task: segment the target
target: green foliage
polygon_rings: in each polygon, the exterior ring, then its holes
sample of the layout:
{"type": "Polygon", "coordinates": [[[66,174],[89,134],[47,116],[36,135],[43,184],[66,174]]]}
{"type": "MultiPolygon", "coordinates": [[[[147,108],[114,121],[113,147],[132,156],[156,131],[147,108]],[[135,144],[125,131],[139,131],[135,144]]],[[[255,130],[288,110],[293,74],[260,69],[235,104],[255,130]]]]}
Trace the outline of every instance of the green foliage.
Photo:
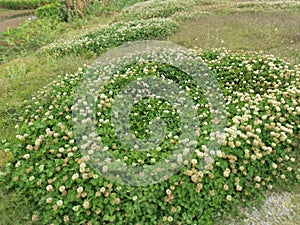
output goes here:
{"type": "Polygon", "coordinates": [[[0,49],[1,56],[0,61],[6,60],[6,57],[11,57],[12,53],[15,54],[20,53],[24,51],[33,51],[46,44],[47,43],[51,42],[53,37],[61,32],[64,26],[64,24],[56,20],[40,19],[33,20],[27,20],[22,23],[16,28],[9,28],[6,32],[2,32],[1,43],[2,41],[3,45],[0,49]]]}
{"type": "MultiPolygon", "coordinates": [[[[7,187],[28,195],[36,205],[36,211],[32,211],[32,218],[42,224],[61,224],[65,223],[76,224],[194,224],[213,224],[222,214],[235,211],[238,206],[248,203],[254,199],[262,199],[262,192],[279,183],[299,182],[299,171],[297,171],[299,135],[299,121],[300,105],[299,96],[300,86],[299,67],[287,64],[271,56],[261,56],[257,54],[237,54],[222,50],[212,50],[198,54],[216,75],[225,96],[227,113],[226,139],[222,144],[220,151],[216,151],[213,164],[204,170],[197,170],[207,151],[205,136],[210,134],[209,126],[202,126],[198,146],[191,159],[180,172],[164,182],[143,187],[124,186],[108,180],[97,174],[86,162],[79,150],[74,139],[71,106],[72,108],[75,89],[84,75],[87,68],[80,68],[76,74],[67,74],[58,81],[54,81],[36,96],[24,103],[24,109],[20,114],[20,124],[16,143],[7,143],[2,147],[13,154],[13,158],[2,178],[7,187]]],[[[155,158],[157,162],[170,153],[170,142],[166,139],[160,149],[152,149],[150,156],[145,154],[134,154],[135,150],[124,151],[123,147],[114,140],[109,126],[110,112],[115,94],[127,83],[145,75],[161,77],[167,77],[188,90],[190,97],[200,104],[199,118],[206,122],[204,113],[209,109],[186,74],[172,67],[151,62],[130,65],[120,71],[114,78],[107,81],[101,93],[105,94],[95,110],[99,111],[97,122],[98,132],[103,135],[109,151],[125,163],[155,163],[150,158],[155,158]]],[[[145,113],[149,111],[150,119],[165,109],[172,112],[172,108],[164,104],[154,104],[153,99],[145,99],[132,109],[130,121],[139,136],[148,135],[144,125],[145,113]],[[152,110],[147,105],[152,104],[159,110],[152,110]]],[[[177,116],[171,113],[164,118],[175,132],[170,138],[174,138],[178,121],[177,116]]],[[[196,53],[188,53],[190,57],[195,57],[196,53]]],[[[104,68],[109,72],[112,66],[104,68]]]]}
{"type": "MultiPolygon", "coordinates": [[[[31,218],[39,224],[158,224],[214,224],[213,218],[217,219],[223,214],[230,212],[231,216],[240,205],[250,204],[253,199],[262,200],[262,193],[278,184],[285,185],[290,182],[299,184],[299,143],[300,87],[299,66],[293,66],[271,56],[263,56],[256,54],[233,53],[225,50],[213,50],[198,53],[215,74],[226,98],[226,106],[228,114],[226,131],[226,140],[215,158],[214,164],[205,171],[199,171],[192,160],[185,165],[181,172],[164,182],[146,187],[137,187],[123,186],[102,178],[85,162],[77,147],[74,138],[71,108],[73,104],[74,91],[87,68],[79,69],[77,74],[67,74],[60,80],[52,83],[30,100],[25,102],[23,111],[19,112],[20,126],[16,140],[0,146],[0,150],[5,149],[14,156],[1,177],[3,186],[15,191],[34,204],[37,209],[24,212],[23,218],[31,218]]],[[[111,100],[115,95],[109,96],[110,92],[114,93],[121,89],[128,81],[145,76],[145,71],[150,71],[148,75],[159,76],[163,75],[176,82],[191,89],[190,96],[196,103],[203,104],[198,116],[203,118],[208,109],[202,102],[202,97],[183,72],[169,66],[152,63],[128,66],[116,80],[109,80],[103,92],[110,97],[99,103],[98,132],[103,135],[110,152],[127,163],[154,163],[145,153],[136,154],[133,150],[125,149],[113,135],[110,123],[100,123],[110,119],[111,100]]],[[[156,30],[147,30],[145,19],[143,27],[146,31],[135,31],[139,23],[115,24],[93,31],[79,37],[68,47],[68,42],[54,44],[54,48],[63,49],[58,51],[60,55],[72,53],[79,55],[87,51],[99,53],[106,49],[123,43],[122,34],[126,39],[146,35],[152,39],[156,30]],[[100,40],[100,44],[95,41],[100,40]]],[[[173,113],[173,108],[164,102],[158,103],[149,99],[145,99],[133,107],[130,117],[130,122],[138,137],[143,138],[148,136],[146,122],[166,110],[173,113]]],[[[45,43],[36,36],[37,44],[29,38],[25,40],[23,34],[30,33],[26,28],[18,33],[6,36],[11,49],[35,48],[45,43]]],[[[198,150],[193,153],[193,158],[198,165],[203,159],[203,155],[207,152],[205,137],[210,131],[208,126],[202,126],[202,132],[198,150]]],[[[160,150],[151,149],[151,157],[158,161],[163,160],[173,150],[167,138],[160,150]]],[[[162,116],[169,126],[167,132],[178,131],[178,116],[175,111],[171,116],[162,116]]],[[[52,35],[52,28],[41,35],[52,35]]]]}
{"type": "Polygon", "coordinates": [[[178,27],[176,23],[170,19],[166,19],[154,18],[155,19],[133,21],[124,23],[125,22],[118,22],[107,25],[100,28],[92,31],[87,34],[68,41],[56,42],[52,43],[48,46],[47,46],[42,49],[54,56],[61,56],[71,54],[79,55],[87,52],[91,52],[99,54],[110,48],[118,46],[126,42],[136,40],[142,40],[161,39],[175,32],[178,27]]]}
{"type": "Polygon", "coordinates": [[[52,20],[65,21],[66,21],[66,13],[61,3],[57,2],[49,4],[48,4],[44,6],[40,7],[35,10],[35,14],[40,18],[52,20]]]}
{"type": "Polygon", "coordinates": [[[51,3],[57,2],[57,0],[0,0],[0,7],[11,9],[35,9],[43,5],[51,3]]]}

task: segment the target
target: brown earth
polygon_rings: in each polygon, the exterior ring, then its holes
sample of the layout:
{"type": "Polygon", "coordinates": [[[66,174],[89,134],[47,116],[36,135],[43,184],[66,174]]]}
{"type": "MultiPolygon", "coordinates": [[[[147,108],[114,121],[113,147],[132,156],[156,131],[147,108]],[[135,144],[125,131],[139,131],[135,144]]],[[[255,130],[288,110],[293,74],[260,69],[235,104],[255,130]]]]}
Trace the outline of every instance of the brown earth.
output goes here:
{"type": "Polygon", "coordinates": [[[31,17],[30,14],[34,13],[33,12],[32,10],[18,10],[16,11],[0,12],[0,32],[6,31],[8,27],[12,28],[16,27],[22,22],[31,17]]]}
{"type": "Polygon", "coordinates": [[[34,11],[30,10],[12,10],[10,11],[0,12],[0,19],[6,18],[10,18],[24,15],[26,14],[27,15],[32,13],[34,11]]]}
{"type": "Polygon", "coordinates": [[[11,19],[5,20],[0,22],[0,32],[7,31],[8,28],[12,28],[16,27],[22,22],[31,17],[32,16],[22,16],[24,17],[19,17],[11,19]]]}

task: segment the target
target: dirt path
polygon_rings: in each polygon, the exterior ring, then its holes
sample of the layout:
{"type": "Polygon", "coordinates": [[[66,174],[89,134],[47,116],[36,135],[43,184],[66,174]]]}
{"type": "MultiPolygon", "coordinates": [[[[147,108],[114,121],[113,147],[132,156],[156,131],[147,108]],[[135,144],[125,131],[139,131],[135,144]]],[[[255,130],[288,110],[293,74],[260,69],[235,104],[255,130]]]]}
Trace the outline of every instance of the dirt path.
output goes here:
{"type": "Polygon", "coordinates": [[[12,18],[20,16],[27,15],[33,13],[33,10],[12,10],[10,11],[0,12],[0,19],[7,18],[12,18]]]}
{"type": "Polygon", "coordinates": [[[6,31],[8,28],[8,27],[12,28],[16,27],[22,22],[31,17],[32,16],[22,16],[24,17],[20,17],[6,20],[0,22],[0,32],[6,31]]]}
{"type": "Polygon", "coordinates": [[[12,28],[16,27],[22,22],[31,17],[31,14],[34,12],[31,10],[18,10],[16,11],[0,12],[0,32],[6,31],[8,27],[12,28]]]}

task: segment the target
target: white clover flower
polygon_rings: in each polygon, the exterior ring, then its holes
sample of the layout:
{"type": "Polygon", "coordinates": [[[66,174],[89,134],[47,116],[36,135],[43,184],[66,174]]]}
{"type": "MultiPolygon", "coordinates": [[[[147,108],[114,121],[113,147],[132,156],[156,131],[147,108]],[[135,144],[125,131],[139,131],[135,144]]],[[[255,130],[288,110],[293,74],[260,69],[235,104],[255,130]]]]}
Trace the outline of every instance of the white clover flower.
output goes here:
{"type": "Polygon", "coordinates": [[[191,159],[191,163],[194,165],[197,164],[197,159],[191,159]]]}
{"type": "Polygon", "coordinates": [[[104,188],[106,187],[101,187],[100,190],[101,193],[104,193],[106,189],[104,188]]]}
{"type": "Polygon", "coordinates": [[[228,168],[227,167],[223,173],[224,178],[225,177],[229,177],[230,175],[230,169],[228,168]]]}
{"type": "Polygon", "coordinates": [[[170,222],[174,221],[173,220],[173,218],[174,217],[170,216],[166,219],[170,222]]]}
{"type": "Polygon", "coordinates": [[[79,174],[78,173],[74,173],[76,174],[73,174],[71,179],[73,180],[77,180],[79,178],[79,174]]]}
{"type": "Polygon", "coordinates": [[[86,169],[85,168],[81,168],[79,169],[80,173],[84,173],[86,169]]]}
{"type": "Polygon", "coordinates": [[[276,163],[272,163],[272,167],[273,169],[277,169],[277,167],[278,167],[276,163]]]}
{"type": "Polygon", "coordinates": [[[189,161],[188,160],[184,160],[183,164],[186,165],[188,165],[189,161]]]}
{"type": "Polygon", "coordinates": [[[262,179],[258,176],[257,176],[253,179],[257,182],[260,182],[261,180],[262,179]]]}
{"type": "Polygon", "coordinates": [[[229,190],[229,187],[226,183],[225,185],[224,183],[223,188],[225,191],[229,190]]]}
{"type": "Polygon", "coordinates": [[[64,192],[66,188],[64,187],[66,186],[60,186],[59,189],[60,192],[64,192]]]}
{"type": "Polygon", "coordinates": [[[203,158],[204,157],[204,153],[199,151],[197,152],[196,153],[199,158],[203,158]]]}
{"type": "Polygon", "coordinates": [[[167,189],[166,192],[167,195],[169,195],[173,192],[169,189],[167,189]]]}
{"type": "Polygon", "coordinates": [[[135,196],[133,197],[133,201],[135,201],[139,198],[136,196],[135,196]]]}
{"type": "Polygon", "coordinates": [[[32,145],[28,145],[27,144],[26,149],[31,151],[32,149],[33,151],[33,146],[32,145]]]}
{"type": "Polygon", "coordinates": [[[83,207],[83,208],[87,209],[90,208],[90,204],[88,200],[84,200],[83,207]]]}
{"type": "Polygon", "coordinates": [[[20,166],[21,164],[21,162],[19,160],[15,165],[16,168],[20,166]]]}
{"type": "Polygon", "coordinates": [[[87,165],[83,162],[81,163],[80,164],[80,168],[85,168],[86,166],[87,165]]]}
{"type": "Polygon", "coordinates": [[[222,151],[220,150],[218,150],[215,152],[218,157],[222,158],[222,151]]]}
{"type": "Polygon", "coordinates": [[[62,206],[63,205],[63,201],[62,200],[58,200],[56,204],[58,206],[62,206]]]}
{"type": "Polygon", "coordinates": [[[240,141],[236,141],[235,144],[236,147],[240,147],[241,146],[241,142],[240,141]]]}
{"type": "Polygon", "coordinates": [[[44,165],[40,165],[39,168],[40,172],[44,171],[44,165]]]}
{"type": "Polygon", "coordinates": [[[63,218],[64,222],[68,222],[69,220],[69,216],[65,215],[63,218]]]}
{"type": "Polygon", "coordinates": [[[47,191],[52,191],[53,190],[53,186],[51,185],[47,185],[46,188],[47,191]]]}
{"type": "Polygon", "coordinates": [[[291,157],[293,158],[290,158],[291,163],[292,162],[295,162],[295,158],[291,157]]]}
{"type": "Polygon", "coordinates": [[[236,189],[237,191],[241,191],[242,190],[242,186],[238,185],[237,184],[236,189]]]}
{"type": "Polygon", "coordinates": [[[87,173],[83,173],[82,175],[82,179],[86,180],[87,178],[88,180],[89,175],[87,173]]]}
{"type": "Polygon", "coordinates": [[[84,187],[78,187],[77,190],[78,193],[82,193],[84,189],[82,188],[84,187]]]}
{"type": "Polygon", "coordinates": [[[30,158],[30,154],[26,154],[22,157],[27,160],[28,159],[30,158]]]}
{"type": "Polygon", "coordinates": [[[46,199],[46,203],[50,204],[51,203],[53,199],[50,197],[46,199]]]}
{"type": "Polygon", "coordinates": [[[25,137],[21,135],[16,135],[16,138],[22,141],[26,140],[25,139],[25,137]]]}
{"type": "Polygon", "coordinates": [[[227,201],[231,201],[232,200],[232,196],[231,195],[227,195],[226,198],[227,201]]]}

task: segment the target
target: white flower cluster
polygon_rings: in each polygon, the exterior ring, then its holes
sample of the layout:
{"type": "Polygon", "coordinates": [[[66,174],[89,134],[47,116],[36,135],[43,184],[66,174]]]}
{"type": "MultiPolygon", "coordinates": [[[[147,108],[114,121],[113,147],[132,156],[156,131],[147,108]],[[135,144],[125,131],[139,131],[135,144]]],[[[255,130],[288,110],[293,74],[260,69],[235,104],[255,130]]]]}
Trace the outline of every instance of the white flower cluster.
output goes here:
{"type": "MultiPolygon", "coordinates": [[[[43,89],[38,95],[25,103],[22,121],[17,137],[18,143],[10,149],[15,161],[8,167],[7,178],[16,191],[25,189],[31,192],[33,202],[44,207],[39,213],[45,224],[63,224],[65,220],[80,223],[82,215],[88,220],[107,216],[106,208],[130,224],[128,217],[123,215],[122,207],[137,205],[149,200],[162,205],[161,212],[154,215],[161,221],[175,221],[177,217],[170,213],[177,213],[182,216],[180,209],[191,207],[190,200],[199,196],[204,199],[208,197],[213,201],[215,197],[225,204],[233,204],[239,200],[245,201],[259,189],[272,189],[277,182],[284,182],[300,179],[297,167],[297,144],[299,144],[300,114],[300,66],[292,66],[271,56],[262,57],[257,54],[232,53],[226,50],[214,50],[207,52],[199,52],[199,54],[216,74],[226,100],[227,119],[224,134],[211,130],[210,121],[209,103],[204,101],[200,88],[193,87],[183,73],[174,73],[170,76],[161,67],[165,66],[143,62],[131,65],[123,72],[116,73],[111,79],[107,79],[103,88],[98,91],[99,97],[95,108],[97,116],[97,132],[82,136],[85,141],[95,137],[98,132],[102,132],[105,143],[102,148],[92,147],[94,152],[108,152],[113,154],[103,160],[109,165],[112,160],[119,159],[121,165],[149,165],[154,166],[167,158],[176,145],[183,143],[188,145],[172,161],[183,165],[182,172],[160,184],[153,185],[146,191],[138,187],[122,187],[112,183],[95,173],[88,162],[81,154],[74,138],[74,133],[71,116],[75,88],[84,74],[86,66],[74,74],[67,74],[43,89]],[[120,144],[113,134],[110,111],[113,106],[115,97],[125,84],[145,73],[149,76],[164,76],[165,80],[177,78],[182,88],[191,96],[199,113],[200,129],[193,130],[199,142],[191,141],[188,137],[181,139],[175,123],[180,121],[170,103],[163,104],[162,98],[154,96],[162,108],[158,110],[153,102],[147,100],[133,108],[131,116],[132,123],[141,130],[150,130],[148,126],[157,122],[148,118],[149,113],[159,121],[167,118],[171,127],[166,133],[165,141],[148,152],[136,151],[120,144]],[[206,144],[210,137],[219,140],[222,147],[214,149],[206,144]],[[206,163],[204,170],[198,168],[206,163]],[[160,115],[154,114],[155,110],[160,111],[160,115]],[[190,159],[184,157],[191,153],[190,159]],[[190,150],[195,145],[195,151],[190,150]],[[177,205],[172,205],[175,201],[177,205]]],[[[161,172],[165,168],[157,168],[152,175],[161,172]]],[[[183,56],[177,52],[168,52],[177,55],[176,60],[183,56]]],[[[110,168],[102,166],[103,172],[109,172],[110,168]]],[[[110,72],[113,68],[107,67],[104,72],[110,72]]],[[[91,110],[86,104],[87,114],[91,110]]],[[[190,52],[191,58],[195,52],[190,52]]],[[[90,142],[86,147],[92,146],[90,142]]],[[[149,211],[151,215],[154,209],[149,211]]]]}
{"type": "Polygon", "coordinates": [[[97,53],[101,53],[106,49],[118,46],[128,41],[141,40],[161,39],[171,34],[177,30],[177,24],[170,19],[156,18],[145,20],[140,20],[125,22],[118,22],[110,24],[105,26],[101,26],[98,30],[93,30],[86,34],[67,41],[54,42],[47,46],[42,49],[42,52],[47,52],[55,56],[60,56],[69,54],[73,54],[80,55],[84,51],[91,51],[97,53]]]}
{"type": "Polygon", "coordinates": [[[121,15],[117,16],[116,20],[124,20],[126,21],[139,19],[160,18],[164,18],[172,16],[173,14],[177,12],[188,11],[195,5],[200,1],[198,0],[192,0],[188,1],[182,0],[152,0],[142,3],[136,4],[130,7],[128,7],[122,10],[121,15]]]}

